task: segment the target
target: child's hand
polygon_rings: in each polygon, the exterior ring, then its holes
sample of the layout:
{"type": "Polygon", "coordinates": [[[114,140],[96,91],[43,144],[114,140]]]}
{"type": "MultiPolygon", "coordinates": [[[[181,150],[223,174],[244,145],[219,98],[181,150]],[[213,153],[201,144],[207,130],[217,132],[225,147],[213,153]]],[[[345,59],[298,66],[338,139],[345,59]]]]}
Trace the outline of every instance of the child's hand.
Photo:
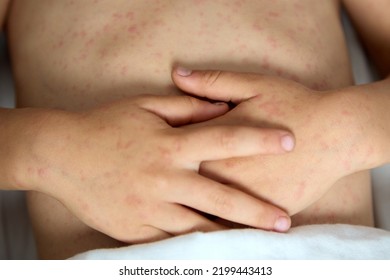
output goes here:
{"type": "Polygon", "coordinates": [[[359,112],[350,102],[351,95],[333,92],[321,93],[309,89],[297,83],[273,76],[215,71],[195,71],[190,75],[184,72],[173,73],[173,79],[177,86],[184,91],[198,96],[238,104],[233,110],[222,116],[209,121],[194,125],[196,128],[219,125],[249,125],[263,127],[289,128],[296,136],[296,146],[294,151],[285,155],[265,156],[260,155],[202,163],[200,173],[208,177],[233,186],[257,197],[287,210],[292,215],[304,209],[323,196],[336,181],[349,174],[372,167],[377,157],[364,130],[365,124],[359,121],[359,112]],[[183,73],[188,76],[183,78],[183,73]]]}
{"type": "Polygon", "coordinates": [[[204,231],[218,230],[224,227],[205,218],[199,211],[253,227],[282,231],[288,230],[291,221],[283,211],[234,188],[230,188],[198,174],[199,165],[203,161],[217,160],[261,154],[275,154],[284,153],[281,142],[289,133],[281,130],[263,129],[240,125],[220,125],[195,128],[181,125],[207,120],[226,113],[228,109],[227,104],[213,104],[186,96],[139,96],[106,105],[84,113],[70,113],[43,120],[43,126],[50,127],[50,131],[42,130],[40,140],[35,148],[39,151],[34,161],[28,164],[36,171],[32,183],[37,189],[58,199],[79,218],[88,225],[119,240],[127,242],[143,242],[199,230],[204,231]],[[277,225],[277,219],[281,217],[282,221],[277,225]]]}

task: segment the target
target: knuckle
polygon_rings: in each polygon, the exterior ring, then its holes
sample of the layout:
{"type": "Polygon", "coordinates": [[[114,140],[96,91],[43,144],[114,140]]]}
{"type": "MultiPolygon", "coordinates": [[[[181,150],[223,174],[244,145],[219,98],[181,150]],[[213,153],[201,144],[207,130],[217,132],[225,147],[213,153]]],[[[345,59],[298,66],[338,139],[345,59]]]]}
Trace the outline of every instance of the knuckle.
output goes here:
{"type": "Polygon", "coordinates": [[[222,71],[204,71],[202,75],[202,79],[204,87],[208,88],[209,87],[213,87],[213,86],[218,80],[222,74],[222,71]]]}
{"type": "Polygon", "coordinates": [[[221,147],[226,150],[234,150],[236,143],[235,138],[236,140],[236,133],[232,130],[226,129],[220,134],[219,138],[219,142],[221,147]]]}
{"type": "Polygon", "coordinates": [[[154,179],[154,183],[151,185],[153,186],[152,188],[157,196],[161,196],[162,194],[169,193],[170,189],[172,185],[172,179],[171,181],[164,171],[163,173],[155,174],[152,176],[156,179],[154,179]]]}
{"type": "Polygon", "coordinates": [[[176,133],[171,133],[169,136],[169,142],[168,144],[172,152],[171,155],[175,158],[179,159],[178,158],[185,153],[188,140],[187,136],[183,133],[182,129],[176,127],[175,132],[176,133]]]}
{"type": "Polygon", "coordinates": [[[183,104],[185,108],[188,108],[187,112],[191,112],[191,114],[189,117],[188,121],[191,122],[194,120],[196,109],[199,106],[200,100],[187,96],[186,95],[183,99],[183,102],[186,104],[183,104]]]}
{"type": "Polygon", "coordinates": [[[216,215],[221,216],[221,217],[226,216],[232,213],[234,209],[234,206],[231,198],[231,194],[228,190],[224,190],[220,192],[219,192],[212,197],[213,205],[216,215]]]}

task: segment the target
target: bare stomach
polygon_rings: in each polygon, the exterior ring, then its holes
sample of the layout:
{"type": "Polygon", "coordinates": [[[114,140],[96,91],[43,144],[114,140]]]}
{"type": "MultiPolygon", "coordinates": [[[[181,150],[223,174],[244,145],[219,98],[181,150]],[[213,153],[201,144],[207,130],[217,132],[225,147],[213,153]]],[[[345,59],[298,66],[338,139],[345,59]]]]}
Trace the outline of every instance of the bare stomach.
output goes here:
{"type": "MultiPolygon", "coordinates": [[[[206,1],[202,0],[184,1],[119,1],[88,0],[82,1],[52,1],[46,0],[28,1],[16,0],[12,4],[8,27],[8,34],[19,106],[59,108],[69,110],[82,110],[107,101],[144,93],[161,94],[178,94],[171,81],[170,74],[172,67],[176,64],[198,69],[216,69],[271,74],[294,80],[314,89],[323,90],[351,85],[352,79],[348,56],[340,23],[337,1],[329,1],[319,4],[309,0],[273,1],[206,1]]],[[[84,226],[58,202],[41,194],[30,194],[29,204],[39,246],[43,257],[66,257],[78,252],[99,247],[118,246],[116,242],[84,226]]],[[[341,179],[325,197],[304,211],[293,216],[293,224],[324,223],[345,223],[373,225],[369,172],[363,172],[341,179]]]]}

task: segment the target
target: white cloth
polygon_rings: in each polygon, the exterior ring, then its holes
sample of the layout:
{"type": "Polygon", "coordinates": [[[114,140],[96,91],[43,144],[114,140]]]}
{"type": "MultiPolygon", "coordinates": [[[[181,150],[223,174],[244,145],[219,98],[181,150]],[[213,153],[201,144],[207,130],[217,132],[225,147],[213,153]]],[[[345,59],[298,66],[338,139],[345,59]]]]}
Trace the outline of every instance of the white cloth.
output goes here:
{"type": "Polygon", "coordinates": [[[294,259],[298,260],[307,259],[390,259],[390,231],[368,227],[337,224],[339,225],[318,225],[302,226],[291,229],[288,233],[278,233],[252,229],[231,230],[208,233],[194,233],[156,242],[113,249],[100,249],[87,252],[75,256],[71,259],[112,259],[145,260],[156,259],[181,260],[212,259],[225,260],[256,259],[283,260],[294,259]]]}

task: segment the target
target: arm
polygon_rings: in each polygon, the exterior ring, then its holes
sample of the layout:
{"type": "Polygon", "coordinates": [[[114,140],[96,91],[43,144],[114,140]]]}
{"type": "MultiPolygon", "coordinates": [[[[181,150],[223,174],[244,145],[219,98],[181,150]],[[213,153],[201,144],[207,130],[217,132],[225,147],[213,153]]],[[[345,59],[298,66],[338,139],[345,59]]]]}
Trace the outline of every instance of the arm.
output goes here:
{"type": "Polygon", "coordinates": [[[8,7],[10,0],[0,0],[0,26],[1,32],[4,29],[5,21],[6,16],[8,7]]]}
{"type": "Polygon", "coordinates": [[[390,115],[389,111],[390,105],[390,20],[389,14],[390,6],[390,0],[377,0],[373,1],[367,0],[343,0],[344,5],[352,20],[370,56],[377,67],[381,76],[386,78],[382,81],[367,85],[352,87],[346,90],[353,98],[355,104],[359,107],[359,111],[364,113],[366,120],[361,120],[369,122],[372,127],[372,142],[382,149],[382,156],[377,163],[377,165],[390,162],[390,115]]]}
{"type": "Polygon", "coordinates": [[[389,159],[389,146],[390,132],[388,107],[390,100],[387,94],[389,84],[387,80],[365,86],[352,87],[323,92],[316,92],[297,83],[276,77],[256,74],[213,71],[193,71],[191,75],[183,76],[173,73],[174,82],[183,90],[192,94],[216,100],[230,101],[238,105],[233,110],[218,118],[194,126],[200,126],[222,124],[246,124],[255,126],[284,127],[293,131],[296,137],[296,146],[293,152],[282,156],[258,156],[214,162],[207,162],[201,165],[201,174],[222,182],[238,186],[249,193],[284,209],[291,215],[296,214],[324,196],[336,182],[348,175],[381,165],[389,159]]]}
{"type": "Polygon", "coordinates": [[[361,37],[366,49],[376,65],[380,73],[384,77],[390,73],[390,19],[389,15],[390,5],[390,0],[377,0],[373,1],[369,0],[343,0],[344,5],[361,37]]]}
{"type": "Polygon", "coordinates": [[[91,227],[122,241],[134,243],[186,233],[195,230],[210,231],[224,228],[190,209],[197,210],[250,226],[283,231],[289,228],[289,219],[283,211],[254,198],[240,191],[231,189],[198,174],[199,165],[204,160],[212,160],[263,153],[283,153],[280,140],[288,133],[278,130],[265,130],[242,126],[198,129],[182,127],[187,123],[203,121],[220,115],[228,111],[228,106],[215,104],[184,96],[140,96],[123,100],[84,112],[76,113],[55,110],[33,109],[0,109],[0,186],[10,189],[34,190],[50,195],[61,202],[82,221],[91,227]],[[288,222],[281,228],[276,227],[275,223],[281,217],[288,222]]]}

